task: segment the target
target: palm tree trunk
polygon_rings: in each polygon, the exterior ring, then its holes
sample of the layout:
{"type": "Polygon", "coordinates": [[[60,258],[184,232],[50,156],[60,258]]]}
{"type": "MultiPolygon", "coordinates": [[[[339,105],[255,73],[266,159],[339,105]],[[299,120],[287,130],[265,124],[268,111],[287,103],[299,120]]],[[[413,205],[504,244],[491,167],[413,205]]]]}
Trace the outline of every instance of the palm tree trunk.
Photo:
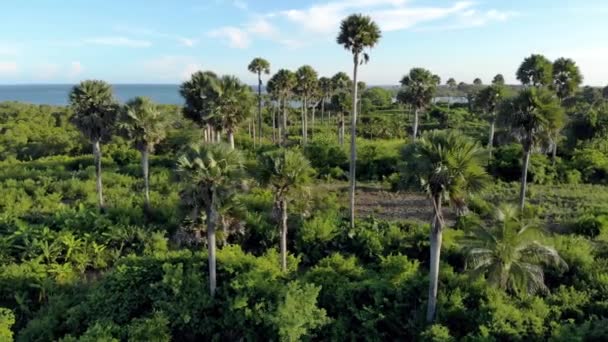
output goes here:
{"type": "Polygon", "coordinates": [[[520,193],[520,199],[519,204],[520,212],[523,213],[524,208],[525,204],[525,200],[527,187],[527,176],[531,151],[531,146],[529,145],[524,147],[524,154],[522,166],[521,182],[520,193]]]}
{"type": "Polygon", "coordinates": [[[302,102],[301,114],[302,134],[302,144],[306,146],[307,138],[307,126],[306,128],[307,122],[307,116],[306,109],[307,101],[306,97],[303,97],[302,102]]]}
{"type": "Polygon", "coordinates": [[[354,54],[353,81],[353,113],[351,119],[351,136],[349,177],[350,187],[349,185],[350,219],[350,227],[354,229],[355,221],[355,200],[356,166],[356,134],[357,112],[357,94],[358,90],[357,81],[357,74],[359,62],[359,54],[354,54]]]}
{"type": "Polygon", "coordinates": [[[286,145],[287,141],[288,134],[287,131],[287,100],[285,97],[283,100],[283,109],[282,126],[283,130],[282,135],[282,145],[286,145]]]}
{"type": "Polygon", "coordinates": [[[414,112],[414,116],[413,133],[413,137],[414,141],[416,139],[418,134],[419,116],[419,112],[418,108],[415,108],[414,112]]]}
{"type": "Polygon", "coordinates": [[[493,158],[492,157],[492,152],[494,139],[495,131],[495,123],[496,119],[494,113],[492,116],[491,124],[490,122],[490,127],[489,138],[487,147],[489,152],[489,159],[493,158]]]}
{"type": "Polygon", "coordinates": [[[322,99],[321,104],[321,122],[323,123],[325,119],[325,104],[326,100],[325,95],[322,99]]]}
{"type": "Polygon", "coordinates": [[[215,293],[217,285],[216,266],[216,235],[215,228],[217,219],[216,218],[216,211],[215,206],[214,199],[212,199],[210,208],[208,208],[207,213],[207,234],[208,256],[209,281],[209,285],[210,295],[213,297],[215,293]]]}
{"type": "Polygon", "coordinates": [[[436,195],[431,199],[433,202],[433,217],[430,234],[430,260],[429,283],[429,291],[427,309],[427,314],[426,316],[427,322],[433,322],[435,318],[437,301],[438,281],[440,258],[442,239],[442,225],[441,200],[440,196],[436,195]]]}
{"type": "Polygon", "coordinates": [[[100,209],[103,210],[105,206],[104,204],[103,191],[102,183],[101,164],[101,158],[102,158],[101,154],[100,141],[98,140],[93,143],[93,150],[95,167],[96,177],[96,188],[98,196],[98,204],[100,209]]]}
{"type": "Polygon", "coordinates": [[[345,119],[344,114],[343,112],[339,114],[339,121],[340,119],[338,130],[339,143],[342,147],[344,144],[345,124],[345,119]]]}
{"type": "Polygon", "coordinates": [[[262,141],[262,101],[261,90],[262,84],[261,75],[261,71],[258,71],[258,123],[258,140],[261,145],[262,141]]]}
{"type": "Polygon", "coordinates": [[[150,208],[149,184],[149,149],[147,145],[141,150],[142,160],[142,169],[144,181],[144,203],[145,209],[147,212],[150,208]]]}
{"type": "Polygon", "coordinates": [[[234,133],[232,129],[231,129],[227,131],[227,134],[230,147],[234,150],[235,148],[234,137],[234,133]]]}
{"type": "Polygon", "coordinates": [[[276,109],[278,108],[273,108],[272,111],[271,115],[273,116],[271,118],[272,122],[272,142],[275,143],[276,143],[276,109]]]}
{"type": "Polygon", "coordinates": [[[287,271],[287,234],[288,230],[287,221],[288,217],[287,212],[287,201],[284,199],[280,200],[281,220],[280,248],[281,258],[281,263],[282,271],[287,271]]]}
{"type": "Polygon", "coordinates": [[[315,116],[316,106],[318,103],[318,101],[315,105],[314,103],[312,107],[311,120],[311,137],[313,137],[315,125],[315,116]]]}
{"type": "Polygon", "coordinates": [[[558,134],[556,133],[552,140],[553,140],[552,153],[552,166],[555,166],[556,161],[557,147],[557,136],[558,134]]]}

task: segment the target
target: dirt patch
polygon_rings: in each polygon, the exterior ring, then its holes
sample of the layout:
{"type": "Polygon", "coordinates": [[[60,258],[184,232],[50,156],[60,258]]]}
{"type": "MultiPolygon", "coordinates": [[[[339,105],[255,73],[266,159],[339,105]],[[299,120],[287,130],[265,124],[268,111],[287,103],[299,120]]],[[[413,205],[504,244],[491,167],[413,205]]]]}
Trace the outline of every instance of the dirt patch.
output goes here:
{"type": "MultiPolygon", "coordinates": [[[[356,192],[356,215],[361,218],[371,216],[386,220],[415,220],[423,222],[430,222],[432,215],[432,208],[428,197],[421,193],[405,192],[393,192],[379,185],[358,185],[356,192]]],[[[338,191],[344,200],[344,204],[348,206],[348,184],[337,184],[327,185],[323,187],[328,190],[338,191]]],[[[443,211],[447,223],[452,223],[455,217],[449,208],[443,211]]]]}

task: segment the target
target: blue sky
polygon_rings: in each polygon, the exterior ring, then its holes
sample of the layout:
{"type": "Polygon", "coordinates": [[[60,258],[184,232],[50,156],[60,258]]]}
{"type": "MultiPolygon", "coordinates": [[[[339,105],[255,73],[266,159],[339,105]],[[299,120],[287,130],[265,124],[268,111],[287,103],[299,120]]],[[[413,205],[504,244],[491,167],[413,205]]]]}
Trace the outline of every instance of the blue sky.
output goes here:
{"type": "Polygon", "coordinates": [[[515,82],[514,73],[522,59],[532,53],[541,53],[552,59],[563,56],[573,58],[582,69],[586,85],[608,85],[608,19],[608,0],[569,1],[565,0],[335,0],[328,1],[226,0],[196,1],[192,0],[24,0],[2,2],[0,13],[0,83],[71,83],[87,78],[99,78],[115,83],[179,83],[197,69],[213,70],[221,74],[234,74],[250,84],[256,78],[247,72],[246,66],[253,57],[262,56],[270,61],[273,71],[283,68],[293,69],[309,63],[323,75],[331,75],[338,71],[351,72],[353,59],[334,41],[340,20],[350,13],[364,13],[372,16],[382,29],[383,36],[377,47],[372,50],[370,63],[361,68],[361,78],[369,84],[394,84],[412,67],[421,66],[432,70],[445,81],[449,76],[468,83],[478,76],[487,84],[495,73],[503,73],[508,82],[515,82]]]}

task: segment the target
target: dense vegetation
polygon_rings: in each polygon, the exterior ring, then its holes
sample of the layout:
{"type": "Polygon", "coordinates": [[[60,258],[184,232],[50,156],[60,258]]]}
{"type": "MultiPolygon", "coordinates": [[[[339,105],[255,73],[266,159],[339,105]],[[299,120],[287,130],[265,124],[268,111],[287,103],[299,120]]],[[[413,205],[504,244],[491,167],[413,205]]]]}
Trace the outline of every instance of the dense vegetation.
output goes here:
{"type": "MultiPolygon", "coordinates": [[[[345,73],[320,78],[310,65],[293,72],[282,68],[266,80],[268,93],[254,92],[234,77],[201,70],[181,85],[184,107],[160,105],[142,97],[121,105],[114,100],[111,87],[103,81],[85,81],[73,88],[68,108],[0,102],[0,340],[35,341],[361,340],[482,341],[544,340],[563,341],[606,340],[608,326],[608,89],[581,88],[582,76],[572,59],[552,61],[534,54],[523,62],[517,74],[522,86],[506,86],[500,73],[487,87],[479,79],[469,85],[451,79],[439,88],[440,79],[427,69],[414,68],[403,77],[398,93],[352,81],[345,73]],[[396,191],[370,215],[352,217],[365,193],[361,187],[396,191]],[[396,209],[390,198],[401,195],[424,199],[421,206],[412,200],[412,209],[423,214],[387,219],[382,214],[396,209]],[[464,92],[469,103],[436,102],[438,88],[464,92]]],[[[338,40],[353,56],[355,70],[370,59],[365,49],[378,43],[380,32],[367,17],[353,16],[344,21],[338,40]]],[[[263,83],[271,64],[258,57],[247,67],[263,83]]]]}

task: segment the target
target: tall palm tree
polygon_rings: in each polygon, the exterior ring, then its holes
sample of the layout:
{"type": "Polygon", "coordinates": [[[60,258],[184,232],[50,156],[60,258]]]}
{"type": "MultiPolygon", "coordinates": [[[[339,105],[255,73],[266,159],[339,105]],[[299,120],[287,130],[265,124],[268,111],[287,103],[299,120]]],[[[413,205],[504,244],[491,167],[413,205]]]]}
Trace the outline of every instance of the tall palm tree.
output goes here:
{"type": "MultiPolygon", "coordinates": [[[[553,64],[553,81],[552,86],[558,97],[561,105],[565,99],[573,95],[583,81],[583,77],[577,65],[572,59],[566,58],[558,58],[553,64]]],[[[557,151],[557,147],[559,140],[559,134],[562,127],[555,127],[556,129],[551,132],[552,148],[552,163],[555,164],[557,151]]]]}
{"type": "Polygon", "coordinates": [[[302,121],[302,144],[306,146],[308,135],[308,112],[307,112],[309,103],[307,102],[317,89],[318,85],[318,76],[316,71],[309,65],[304,65],[297,70],[295,74],[296,80],[296,91],[300,97],[302,102],[301,123],[302,121]]]}
{"type": "Polygon", "coordinates": [[[270,63],[266,60],[260,57],[257,57],[252,60],[248,66],[249,71],[256,74],[258,78],[258,113],[257,117],[258,133],[259,142],[261,143],[262,137],[262,85],[263,85],[261,76],[264,74],[268,75],[270,72],[270,63]]]}
{"type": "Polygon", "coordinates": [[[309,183],[314,172],[309,162],[300,151],[280,149],[276,151],[268,152],[260,156],[259,171],[259,179],[262,184],[271,186],[274,192],[274,207],[280,215],[280,241],[281,263],[284,272],[287,268],[287,240],[288,224],[287,226],[288,214],[287,208],[289,202],[295,198],[309,183]]]}
{"type": "Polygon", "coordinates": [[[204,142],[212,142],[216,140],[213,136],[215,132],[214,130],[218,125],[213,118],[213,114],[218,104],[216,104],[218,96],[217,92],[219,79],[217,75],[210,71],[198,71],[191,75],[190,80],[185,81],[180,87],[180,95],[184,98],[185,103],[182,109],[184,117],[196,123],[203,131],[204,142]]]}
{"type": "Polygon", "coordinates": [[[521,91],[518,96],[508,101],[502,106],[500,115],[507,126],[511,128],[512,132],[521,142],[524,153],[522,164],[522,169],[520,193],[519,208],[523,212],[527,187],[527,178],[530,156],[534,147],[546,137],[550,131],[562,125],[564,120],[564,112],[554,94],[546,89],[531,87],[521,91]]]}
{"type": "Polygon", "coordinates": [[[490,284],[517,294],[534,294],[539,291],[547,291],[544,281],[543,265],[550,265],[568,267],[555,249],[544,244],[544,239],[539,229],[524,222],[514,206],[505,205],[496,209],[495,216],[495,226],[475,225],[468,230],[463,238],[459,241],[467,257],[466,267],[475,273],[485,275],[490,284]]]}
{"type": "Polygon", "coordinates": [[[276,82],[276,78],[272,77],[267,82],[266,90],[268,94],[269,101],[273,107],[271,111],[272,133],[272,140],[274,144],[278,141],[276,131],[278,125],[277,118],[279,110],[280,112],[281,101],[280,96],[276,82]]]}
{"type": "Polygon", "coordinates": [[[178,171],[186,186],[181,193],[182,201],[192,209],[194,221],[198,223],[201,218],[201,210],[205,211],[207,230],[208,263],[209,273],[209,289],[212,297],[215,293],[217,285],[216,268],[216,226],[218,222],[218,211],[224,203],[230,202],[238,187],[243,173],[243,158],[239,152],[223,144],[198,144],[190,147],[178,160],[178,171]]]}
{"type": "Polygon", "coordinates": [[[161,112],[156,104],[150,99],[146,97],[137,97],[128,101],[121,114],[118,126],[123,134],[127,139],[131,140],[135,148],[140,151],[142,159],[142,169],[144,181],[144,194],[145,208],[149,209],[150,204],[149,189],[149,154],[153,152],[156,145],[166,137],[166,129],[169,124],[168,117],[161,112]]]}
{"type": "Polygon", "coordinates": [[[496,119],[497,119],[497,109],[504,96],[504,87],[499,84],[494,84],[485,88],[479,92],[475,99],[477,107],[488,117],[490,124],[490,129],[487,147],[489,151],[490,159],[492,156],[492,151],[494,139],[496,119]]]}
{"type": "Polygon", "coordinates": [[[538,87],[547,86],[551,84],[552,80],[553,70],[552,72],[553,64],[547,58],[542,55],[534,54],[524,59],[524,60],[516,72],[517,79],[524,85],[538,87]]]}
{"type": "Polygon", "coordinates": [[[235,148],[234,141],[234,134],[239,125],[250,116],[252,107],[252,96],[250,87],[240,82],[238,78],[226,75],[221,77],[217,84],[217,97],[216,107],[213,112],[212,116],[217,118],[217,120],[223,129],[226,131],[229,145],[233,149],[235,148]]]}
{"type": "Polygon", "coordinates": [[[86,80],[73,87],[69,96],[70,106],[74,113],[71,121],[92,144],[94,158],[96,177],[96,188],[98,196],[98,204],[101,210],[104,208],[103,188],[102,186],[101,161],[102,156],[101,147],[101,143],[110,138],[120,108],[114,99],[111,86],[104,81],[96,80],[86,80]]]}
{"type": "Polygon", "coordinates": [[[341,45],[353,55],[353,85],[352,98],[351,135],[349,179],[350,183],[349,191],[350,203],[350,226],[354,228],[355,220],[355,199],[356,165],[356,134],[357,108],[358,68],[360,64],[369,62],[369,55],[363,50],[373,48],[378,42],[381,37],[381,32],[377,24],[368,16],[364,16],[360,14],[353,14],[346,18],[341,22],[340,31],[337,38],[337,43],[341,45]]]}
{"type": "Polygon", "coordinates": [[[435,93],[437,85],[439,84],[437,76],[433,74],[428,70],[421,68],[413,68],[401,79],[400,83],[404,88],[398,96],[400,102],[411,105],[414,109],[414,116],[413,135],[414,140],[418,136],[419,112],[428,106],[431,102],[435,93]]]}
{"type": "Polygon", "coordinates": [[[281,122],[279,132],[281,144],[284,145],[287,143],[288,132],[287,131],[287,119],[289,103],[290,98],[296,85],[296,78],[294,73],[286,69],[280,69],[274,76],[273,74],[271,81],[279,99],[279,102],[282,103],[282,119],[278,120],[281,122]]]}
{"type": "Polygon", "coordinates": [[[433,215],[430,232],[430,272],[429,295],[426,320],[432,322],[435,318],[439,267],[442,239],[442,233],[445,225],[442,210],[442,203],[447,198],[451,203],[461,206],[465,203],[466,194],[480,190],[485,184],[488,178],[482,166],[481,149],[478,144],[466,137],[452,131],[434,131],[427,132],[405,151],[404,159],[408,160],[406,177],[416,177],[420,182],[422,188],[429,197],[432,205],[433,215]]]}

